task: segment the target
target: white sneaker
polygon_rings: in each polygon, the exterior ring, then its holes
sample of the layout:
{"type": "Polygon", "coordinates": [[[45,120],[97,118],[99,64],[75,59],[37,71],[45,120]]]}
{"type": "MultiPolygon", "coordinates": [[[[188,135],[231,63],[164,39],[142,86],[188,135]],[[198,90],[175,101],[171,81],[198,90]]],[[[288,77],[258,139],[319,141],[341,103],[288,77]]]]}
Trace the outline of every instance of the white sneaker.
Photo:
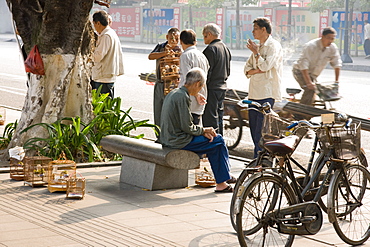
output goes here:
{"type": "Polygon", "coordinates": [[[368,56],[365,56],[365,59],[370,59],[370,55],[366,55],[368,56]]]}

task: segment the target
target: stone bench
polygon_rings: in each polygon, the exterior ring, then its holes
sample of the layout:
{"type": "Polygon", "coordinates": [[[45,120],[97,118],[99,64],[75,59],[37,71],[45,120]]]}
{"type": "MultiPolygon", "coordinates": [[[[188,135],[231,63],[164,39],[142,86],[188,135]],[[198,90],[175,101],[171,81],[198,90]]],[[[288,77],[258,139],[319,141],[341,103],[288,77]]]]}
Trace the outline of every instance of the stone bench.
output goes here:
{"type": "Polygon", "coordinates": [[[188,169],[197,169],[200,165],[200,157],[195,153],[190,151],[174,149],[164,147],[160,144],[147,140],[130,138],[125,136],[117,135],[110,135],[102,138],[100,145],[106,150],[113,153],[117,153],[123,156],[122,161],[120,178],[120,182],[132,185],[151,190],[167,189],[174,188],[182,188],[188,186],[188,169]]]}

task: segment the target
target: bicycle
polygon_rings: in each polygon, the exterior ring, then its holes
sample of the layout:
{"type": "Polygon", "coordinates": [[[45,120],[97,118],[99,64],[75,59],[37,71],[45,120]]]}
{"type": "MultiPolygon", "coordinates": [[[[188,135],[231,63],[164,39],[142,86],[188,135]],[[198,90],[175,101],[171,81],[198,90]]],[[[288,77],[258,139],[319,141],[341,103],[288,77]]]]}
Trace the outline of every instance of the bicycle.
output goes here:
{"type": "MultiPolygon", "coordinates": [[[[261,141],[260,146],[263,147],[263,143],[269,140],[273,140],[278,139],[284,137],[287,133],[287,128],[291,123],[280,118],[271,108],[270,104],[266,103],[262,105],[257,102],[244,100],[243,103],[238,102],[241,109],[245,109],[256,110],[260,112],[265,116],[264,119],[262,131],[262,137],[261,141]],[[253,105],[257,108],[249,108],[245,106],[250,104],[253,105]]],[[[240,174],[234,187],[234,191],[231,199],[230,208],[230,216],[231,224],[236,232],[236,223],[235,204],[239,191],[240,187],[249,176],[253,173],[254,169],[249,169],[252,168],[259,167],[263,168],[268,167],[272,167],[272,157],[270,157],[267,151],[263,148],[258,154],[258,156],[248,164],[246,166],[240,174]]],[[[315,151],[315,147],[311,153],[309,163],[311,164],[313,162],[316,150],[315,151]]],[[[305,131],[299,133],[301,138],[305,135],[305,131]]],[[[299,163],[292,158],[294,163],[299,163]]]]}
{"type": "Polygon", "coordinates": [[[247,241],[250,246],[266,246],[272,241],[278,246],[291,246],[295,235],[317,234],[322,225],[322,210],[318,203],[322,195],[326,193],[324,189],[327,181],[330,181],[327,193],[327,208],[329,219],[341,239],[348,244],[357,245],[364,243],[370,236],[370,226],[367,217],[370,211],[365,202],[370,202],[370,191],[366,186],[370,181],[370,174],[360,162],[368,162],[357,157],[361,157],[359,130],[359,126],[354,124],[343,127],[343,124],[322,124],[316,127],[306,121],[299,121],[295,129],[310,128],[316,131],[324,153],[323,158],[313,171],[307,170],[306,174],[310,174],[301,184],[297,182],[289,158],[299,143],[299,137],[294,135],[265,143],[265,147],[272,156],[276,158],[275,170],[267,169],[258,170],[244,182],[242,191],[236,202],[237,209],[236,216],[238,238],[241,246],[247,246],[247,241]],[[328,169],[318,188],[313,185],[320,178],[322,169],[328,165],[328,169]],[[306,193],[314,189],[313,199],[308,201],[304,200],[306,193]],[[356,224],[358,220],[365,221],[360,224],[356,224]],[[361,213],[366,210],[366,217],[361,213]]]}

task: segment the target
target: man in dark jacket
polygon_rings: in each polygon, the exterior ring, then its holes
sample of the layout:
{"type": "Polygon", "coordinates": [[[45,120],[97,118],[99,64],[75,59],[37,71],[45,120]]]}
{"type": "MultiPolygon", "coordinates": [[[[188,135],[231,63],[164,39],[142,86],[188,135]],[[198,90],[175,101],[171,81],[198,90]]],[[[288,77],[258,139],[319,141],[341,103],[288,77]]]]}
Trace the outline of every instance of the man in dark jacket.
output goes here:
{"type": "Polygon", "coordinates": [[[224,43],[220,40],[221,28],[217,25],[213,23],[209,23],[204,26],[203,31],[204,43],[208,45],[203,52],[207,58],[210,66],[207,76],[207,102],[203,116],[203,126],[212,126],[219,134],[223,135],[223,127],[222,123],[223,113],[223,103],[227,87],[226,82],[230,74],[230,69],[231,53],[224,43]]]}

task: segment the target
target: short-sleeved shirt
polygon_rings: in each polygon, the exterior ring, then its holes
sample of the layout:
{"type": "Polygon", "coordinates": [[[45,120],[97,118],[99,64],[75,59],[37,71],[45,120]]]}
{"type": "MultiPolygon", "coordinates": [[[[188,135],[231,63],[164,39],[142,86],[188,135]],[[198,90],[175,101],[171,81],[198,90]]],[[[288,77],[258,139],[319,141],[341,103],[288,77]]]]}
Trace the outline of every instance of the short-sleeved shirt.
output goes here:
{"type": "MultiPolygon", "coordinates": [[[[166,46],[168,43],[168,41],[166,41],[162,43],[158,43],[152,51],[151,53],[156,52],[162,52],[164,51],[166,46]]],[[[161,77],[160,66],[160,62],[161,58],[157,59],[156,60],[156,72],[157,82],[162,82],[161,77]]]]}

